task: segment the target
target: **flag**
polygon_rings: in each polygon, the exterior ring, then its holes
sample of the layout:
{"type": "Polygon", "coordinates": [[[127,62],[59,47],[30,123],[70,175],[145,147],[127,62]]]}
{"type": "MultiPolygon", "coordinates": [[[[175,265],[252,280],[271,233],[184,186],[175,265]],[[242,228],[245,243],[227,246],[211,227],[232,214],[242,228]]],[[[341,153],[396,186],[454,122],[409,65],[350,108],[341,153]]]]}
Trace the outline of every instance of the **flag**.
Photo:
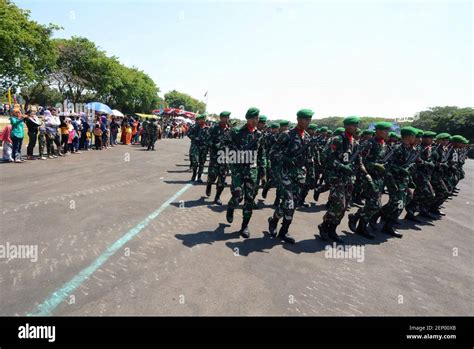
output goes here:
{"type": "Polygon", "coordinates": [[[205,98],[207,96],[208,92],[207,90],[204,96],[205,98]]]}

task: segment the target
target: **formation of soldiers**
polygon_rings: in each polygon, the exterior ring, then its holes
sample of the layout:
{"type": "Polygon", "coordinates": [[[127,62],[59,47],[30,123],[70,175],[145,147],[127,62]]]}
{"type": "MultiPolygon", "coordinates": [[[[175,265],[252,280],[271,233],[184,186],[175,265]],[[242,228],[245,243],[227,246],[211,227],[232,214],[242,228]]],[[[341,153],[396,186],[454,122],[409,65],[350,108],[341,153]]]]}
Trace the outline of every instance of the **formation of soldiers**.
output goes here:
{"type": "Polygon", "coordinates": [[[158,136],[161,131],[161,126],[158,124],[156,119],[145,117],[147,118],[143,121],[142,128],[141,146],[146,147],[148,151],[155,151],[155,144],[158,138],[158,136]]]}
{"type": "Polygon", "coordinates": [[[348,225],[353,232],[369,239],[374,239],[379,219],[384,223],[380,232],[399,238],[403,236],[395,228],[402,211],[406,210],[405,219],[420,223],[418,216],[434,220],[446,215],[439,209],[444,202],[458,193],[457,183],[465,177],[463,167],[470,146],[468,140],[461,136],[420,130],[410,126],[401,128],[400,135],[390,131],[393,124],[384,121],[375,123],[375,130],[359,130],[360,119],[355,116],[346,117],[343,121],[344,126],[332,132],[311,122],[314,112],[308,109],[297,111],[297,125],[289,130],[289,120],[267,125],[267,116],[261,115],[258,108],[249,108],[246,114],[246,125],[236,128],[229,125],[230,112],[225,111],[220,114],[220,122],[210,127],[206,126],[205,115],[198,116],[195,124],[188,133],[191,143],[189,155],[193,174],[191,180],[202,184],[202,176],[207,155],[210,151],[209,172],[206,185],[206,196],[211,196],[212,186],[216,181],[215,204],[222,205],[221,196],[226,184],[226,176],[231,175],[231,197],[227,205],[226,218],[229,223],[233,222],[235,210],[243,200],[243,219],[239,235],[247,239],[250,235],[249,225],[254,209],[258,208],[255,199],[262,187],[262,198],[266,199],[270,188],[276,188],[275,211],[268,219],[268,231],[271,237],[277,237],[288,243],[296,243],[289,233],[295,210],[300,207],[309,206],[305,201],[309,192],[313,189],[313,199],[317,202],[321,193],[330,191],[322,223],[317,226],[322,240],[344,243],[335,230],[351,206],[359,205],[357,212],[348,215],[348,225]],[[385,192],[388,196],[388,202],[382,206],[382,196],[385,192]]]}

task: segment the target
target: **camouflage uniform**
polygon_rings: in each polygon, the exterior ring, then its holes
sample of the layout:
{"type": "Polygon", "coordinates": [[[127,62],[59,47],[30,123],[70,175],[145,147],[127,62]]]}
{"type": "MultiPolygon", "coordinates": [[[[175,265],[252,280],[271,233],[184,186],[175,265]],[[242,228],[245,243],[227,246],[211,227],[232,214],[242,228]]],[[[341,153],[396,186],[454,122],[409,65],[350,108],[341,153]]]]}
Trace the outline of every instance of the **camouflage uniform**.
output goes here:
{"type": "Polygon", "coordinates": [[[353,139],[345,134],[332,137],[329,141],[324,151],[324,156],[326,163],[326,175],[325,180],[330,189],[328,204],[328,209],[323,218],[323,222],[319,227],[322,239],[327,239],[327,236],[338,242],[342,241],[336,234],[335,229],[340,223],[346,211],[348,202],[348,187],[351,183],[351,178],[355,167],[359,165],[360,161],[360,157],[354,154],[355,148],[355,143],[353,139]]]}
{"type": "Polygon", "coordinates": [[[155,144],[158,137],[158,126],[156,122],[156,120],[153,120],[147,124],[146,127],[146,138],[147,150],[155,150],[155,144]]]}
{"type": "Polygon", "coordinates": [[[148,132],[149,132],[148,128],[150,124],[150,122],[148,118],[147,118],[143,121],[142,125],[142,129],[141,146],[143,147],[148,146],[148,132]]]}
{"type": "Polygon", "coordinates": [[[435,196],[430,205],[431,210],[439,210],[439,208],[448,197],[450,193],[443,177],[448,167],[447,163],[443,160],[447,153],[448,149],[440,145],[438,145],[432,148],[432,156],[434,164],[435,165],[432,173],[431,180],[431,184],[435,192],[435,196]]]}
{"type": "Polygon", "coordinates": [[[253,212],[253,205],[258,172],[257,163],[262,156],[261,149],[261,143],[263,139],[263,133],[256,129],[250,131],[249,126],[245,125],[240,128],[235,128],[230,131],[230,149],[238,154],[248,154],[245,156],[250,156],[254,157],[253,162],[237,163],[230,163],[232,177],[231,192],[232,196],[228,203],[227,220],[231,223],[233,219],[233,210],[238,207],[239,203],[244,199],[242,231],[247,227],[253,212]]]}
{"type": "Polygon", "coordinates": [[[229,166],[224,160],[222,156],[219,159],[219,154],[224,153],[226,148],[229,144],[230,138],[230,129],[227,124],[224,128],[219,123],[210,128],[207,141],[210,149],[210,160],[208,170],[208,175],[207,182],[209,193],[210,195],[210,187],[217,179],[215,203],[220,199],[220,195],[224,189],[226,176],[228,171],[229,166]]]}
{"type": "Polygon", "coordinates": [[[191,139],[190,154],[191,169],[193,170],[193,178],[195,178],[197,172],[198,179],[199,181],[203,172],[208,150],[207,140],[208,134],[208,127],[206,126],[202,127],[197,123],[193,125],[187,134],[187,136],[191,139]]]}
{"type": "MultiPolygon", "coordinates": [[[[387,170],[385,183],[387,187],[389,198],[388,203],[383,206],[381,210],[382,217],[386,223],[383,230],[386,232],[393,231],[393,226],[396,222],[400,214],[406,206],[407,200],[407,192],[411,179],[410,172],[413,162],[417,155],[416,149],[413,146],[407,145],[403,144],[397,144],[393,149],[393,153],[388,164],[386,167],[387,170]]],[[[397,233],[398,237],[402,235],[397,233]]]]}
{"type": "Polygon", "coordinates": [[[264,187],[262,195],[265,199],[269,190],[269,189],[273,187],[278,188],[280,170],[279,169],[279,165],[275,157],[278,151],[276,145],[279,133],[271,134],[266,135],[264,139],[265,149],[266,147],[267,159],[269,164],[267,172],[267,181],[264,187]]]}

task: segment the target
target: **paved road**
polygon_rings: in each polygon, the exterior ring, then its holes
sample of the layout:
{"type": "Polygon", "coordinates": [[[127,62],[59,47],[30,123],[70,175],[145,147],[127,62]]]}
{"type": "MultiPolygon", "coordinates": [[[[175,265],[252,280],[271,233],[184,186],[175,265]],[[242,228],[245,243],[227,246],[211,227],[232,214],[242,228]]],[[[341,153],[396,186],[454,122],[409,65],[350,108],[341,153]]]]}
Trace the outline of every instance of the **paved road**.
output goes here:
{"type": "MultiPolygon", "coordinates": [[[[157,152],[146,152],[135,146],[119,146],[109,150],[93,151],[52,160],[0,165],[0,210],[1,226],[0,245],[32,245],[38,247],[38,259],[0,259],[0,315],[50,314],[57,315],[474,315],[474,264],[473,249],[474,161],[468,161],[466,168],[467,178],[461,182],[459,196],[448,202],[444,210],[448,215],[441,220],[420,225],[402,225],[403,239],[389,238],[380,234],[371,242],[348,233],[346,218],[340,228],[346,236],[347,243],[364,247],[364,258],[328,258],[324,242],[313,237],[324,212],[321,203],[296,213],[291,232],[298,242],[290,247],[266,236],[266,219],[273,212],[269,205],[255,212],[251,224],[252,237],[244,242],[237,233],[241,220],[238,215],[231,226],[225,223],[225,208],[213,206],[204,195],[204,185],[188,185],[187,140],[161,140],[157,152]]],[[[222,201],[227,202],[230,194],[227,188],[222,201]]],[[[273,190],[266,202],[273,203],[273,190]]],[[[321,202],[328,197],[322,194],[321,202]]]]}

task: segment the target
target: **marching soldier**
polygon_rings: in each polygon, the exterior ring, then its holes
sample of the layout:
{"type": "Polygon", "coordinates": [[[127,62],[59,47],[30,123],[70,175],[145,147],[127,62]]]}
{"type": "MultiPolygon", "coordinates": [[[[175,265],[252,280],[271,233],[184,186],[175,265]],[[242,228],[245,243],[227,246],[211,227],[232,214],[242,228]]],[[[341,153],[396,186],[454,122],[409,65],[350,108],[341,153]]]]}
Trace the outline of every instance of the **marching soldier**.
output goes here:
{"type": "Polygon", "coordinates": [[[241,128],[232,129],[230,135],[231,139],[230,141],[231,149],[239,158],[242,153],[242,157],[247,159],[241,163],[230,163],[232,178],[231,190],[232,196],[228,203],[226,218],[229,223],[233,222],[234,211],[242,200],[244,200],[243,211],[243,221],[239,232],[242,237],[247,238],[250,236],[248,225],[252,216],[255,190],[258,172],[257,164],[262,155],[261,150],[261,143],[263,139],[263,134],[256,128],[258,121],[259,113],[259,109],[253,107],[248,109],[246,116],[247,123],[241,128]]]}
{"type": "Polygon", "coordinates": [[[354,214],[349,214],[348,218],[349,222],[349,227],[352,231],[365,237],[371,239],[376,237],[367,230],[367,225],[374,215],[378,213],[382,206],[381,200],[384,184],[384,177],[387,147],[385,142],[388,138],[388,133],[393,124],[384,121],[375,123],[375,137],[368,138],[366,142],[362,144],[360,153],[362,158],[362,165],[359,170],[361,174],[361,183],[363,187],[363,192],[366,199],[365,205],[354,214]]]}
{"type": "Polygon", "coordinates": [[[146,134],[147,148],[148,152],[150,150],[155,151],[155,144],[157,140],[158,136],[158,129],[159,127],[157,123],[156,124],[156,119],[152,118],[151,121],[148,121],[146,127],[146,134]]]}
{"type": "Polygon", "coordinates": [[[280,151],[276,155],[276,160],[282,164],[282,168],[280,185],[281,201],[279,205],[275,210],[273,216],[268,218],[269,228],[269,232],[272,237],[277,236],[277,229],[278,221],[283,217],[283,221],[278,236],[284,241],[291,244],[295,242],[294,238],[289,235],[288,230],[291,224],[296,206],[300,199],[301,194],[305,184],[306,176],[307,154],[309,142],[309,134],[304,131],[310,123],[314,112],[307,109],[303,109],[297,112],[297,126],[291,130],[280,134],[276,145],[280,151]]]}
{"type": "Polygon", "coordinates": [[[381,217],[385,222],[382,231],[387,234],[401,239],[403,235],[393,228],[400,214],[406,206],[407,198],[407,190],[411,180],[410,170],[414,161],[418,155],[414,147],[416,140],[416,136],[419,130],[409,126],[401,128],[401,144],[394,145],[393,153],[387,166],[386,167],[387,171],[385,181],[387,187],[389,198],[388,203],[383,206],[381,210],[381,217]]]}
{"type": "Polygon", "coordinates": [[[216,190],[216,194],[213,202],[218,205],[222,205],[222,201],[220,200],[220,196],[225,186],[225,181],[228,169],[228,165],[223,156],[222,156],[229,142],[230,133],[229,118],[231,113],[227,111],[220,112],[220,122],[211,127],[209,131],[208,144],[210,148],[210,161],[208,169],[208,174],[206,190],[206,196],[211,196],[212,185],[217,179],[216,190]]]}
{"type": "Polygon", "coordinates": [[[330,187],[330,191],[328,203],[328,209],[323,218],[323,223],[318,226],[321,238],[326,241],[330,238],[338,243],[343,243],[342,239],[336,234],[336,228],[340,223],[346,211],[348,201],[347,192],[347,187],[350,183],[351,178],[354,168],[354,162],[358,161],[358,154],[354,152],[354,143],[353,136],[356,132],[360,121],[359,117],[353,116],[345,118],[343,122],[345,130],[343,134],[335,136],[330,139],[325,151],[326,165],[326,177],[325,179],[330,187]]]}
{"type": "Polygon", "coordinates": [[[280,125],[279,123],[272,123],[270,126],[270,132],[264,136],[264,143],[265,149],[267,156],[267,182],[266,182],[262,192],[262,196],[265,200],[269,189],[276,186],[276,175],[275,171],[276,165],[276,160],[272,160],[271,151],[272,148],[276,142],[278,138],[279,133],[280,125]]]}
{"type": "Polygon", "coordinates": [[[187,135],[191,139],[190,156],[191,168],[193,172],[192,176],[191,181],[195,181],[199,183],[203,182],[201,178],[203,172],[208,150],[207,142],[207,138],[208,128],[205,122],[206,116],[204,113],[196,117],[196,124],[192,126],[187,135]],[[197,180],[195,179],[197,174],[197,180]]]}

